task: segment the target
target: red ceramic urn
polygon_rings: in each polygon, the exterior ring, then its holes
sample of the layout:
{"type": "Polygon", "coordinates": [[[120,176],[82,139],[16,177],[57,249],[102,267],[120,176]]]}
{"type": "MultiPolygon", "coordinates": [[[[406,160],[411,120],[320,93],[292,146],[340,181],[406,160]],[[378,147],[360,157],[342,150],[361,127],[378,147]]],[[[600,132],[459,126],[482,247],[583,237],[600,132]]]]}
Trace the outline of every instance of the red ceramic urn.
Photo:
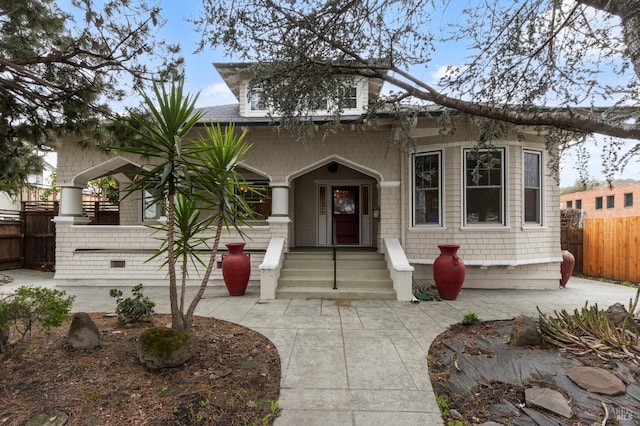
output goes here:
{"type": "Polygon", "coordinates": [[[562,260],[560,268],[561,272],[560,287],[564,288],[566,285],[572,274],[573,270],[575,266],[575,258],[572,253],[566,250],[562,250],[562,260]]]}
{"type": "Polygon", "coordinates": [[[440,252],[440,256],[434,261],[433,270],[434,279],[439,294],[442,299],[449,300],[455,300],[460,292],[465,276],[465,266],[463,261],[457,254],[460,245],[438,245],[440,252]]]}
{"type": "Polygon", "coordinates": [[[245,243],[228,243],[227,246],[229,253],[222,256],[222,272],[224,281],[230,295],[233,296],[239,296],[244,295],[247,287],[251,271],[250,256],[243,251],[245,243]]]}

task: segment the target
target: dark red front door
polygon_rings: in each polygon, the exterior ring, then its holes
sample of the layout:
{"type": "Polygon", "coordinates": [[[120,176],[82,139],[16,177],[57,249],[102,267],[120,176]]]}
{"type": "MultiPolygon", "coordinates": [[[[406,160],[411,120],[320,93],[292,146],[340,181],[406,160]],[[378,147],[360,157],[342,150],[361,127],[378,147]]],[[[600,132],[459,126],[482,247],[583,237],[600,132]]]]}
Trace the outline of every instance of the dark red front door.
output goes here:
{"type": "Polygon", "coordinates": [[[358,199],[359,190],[359,186],[343,186],[341,187],[333,187],[333,216],[336,229],[336,244],[359,244],[359,197],[358,199]]]}

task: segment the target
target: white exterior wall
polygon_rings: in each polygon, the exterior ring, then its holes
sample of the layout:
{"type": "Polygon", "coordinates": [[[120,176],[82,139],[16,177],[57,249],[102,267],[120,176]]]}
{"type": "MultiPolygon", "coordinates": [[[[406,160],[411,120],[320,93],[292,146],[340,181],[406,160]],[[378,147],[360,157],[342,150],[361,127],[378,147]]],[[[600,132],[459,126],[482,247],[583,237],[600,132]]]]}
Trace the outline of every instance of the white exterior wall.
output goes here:
{"type": "MultiPolygon", "coordinates": [[[[146,285],[166,285],[168,280],[166,268],[158,269],[163,260],[147,261],[153,254],[159,245],[158,236],[151,236],[152,230],[144,226],[115,226],[111,225],[97,226],[71,225],[57,222],[56,233],[56,270],[55,279],[66,284],[103,286],[108,285],[133,285],[139,283],[146,285]],[[111,261],[125,261],[125,268],[112,267],[111,261]]],[[[257,227],[252,230],[252,240],[246,242],[245,250],[250,253],[252,268],[251,280],[254,285],[259,278],[258,269],[271,236],[269,227],[257,227]]],[[[230,234],[223,233],[220,246],[221,253],[226,253],[225,243],[242,241],[235,231],[230,234]]],[[[214,285],[223,285],[220,269],[215,269],[209,282],[214,285]]],[[[200,285],[198,271],[191,270],[189,285],[200,285]]],[[[217,255],[217,260],[221,261],[221,254],[217,255]]],[[[209,257],[202,255],[206,262],[209,257]]]]}
{"type": "MultiPolygon", "coordinates": [[[[343,129],[323,141],[321,128],[315,137],[304,143],[295,140],[295,135],[277,133],[271,126],[250,128],[246,141],[254,144],[242,165],[269,178],[272,184],[289,186],[289,219],[250,230],[246,249],[257,251],[252,254],[252,281],[259,278],[258,268],[271,237],[285,238],[285,247],[310,244],[315,235],[315,186],[314,179],[325,179],[320,175],[328,162],[335,161],[357,172],[357,177],[371,177],[374,183],[371,195],[373,209],[380,207],[380,219],[373,222],[374,241],[381,252],[384,238],[398,238],[410,262],[416,269],[413,277],[419,280],[431,280],[431,265],[439,253],[437,244],[461,244],[460,254],[467,265],[466,288],[558,288],[560,253],[558,201],[559,193],[555,179],[547,174],[544,179],[544,225],[533,227],[522,225],[522,148],[544,151],[544,144],[536,140],[520,142],[515,137],[495,145],[506,147],[507,188],[506,203],[507,225],[503,227],[477,228],[462,226],[463,193],[461,165],[463,148],[473,146],[475,140],[472,135],[460,133],[453,137],[438,136],[437,128],[430,137],[417,138],[417,151],[441,150],[443,162],[443,227],[411,227],[411,156],[388,145],[389,127],[385,125],[374,131],[362,132],[346,124],[343,129]]],[[[144,263],[158,243],[149,236],[149,230],[142,226],[86,226],[61,223],[57,226],[56,279],[75,280],[84,284],[123,282],[166,283],[165,272],[158,270],[157,263],[144,263]],[[126,268],[110,268],[111,260],[126,260],[126,268]]],[[[75,143],[64,143],[59,153],[58,177],[60,182],[72,183],[75,176],[109,159],[114,155],[78,147],[75,143]]],[[[141,201],[131,196],[121,207],[121,224],[139,224],[141,216],[141,201]]],[[[213,277],[213,282],[220,283],[220,274],[218,270],[213,277]]],[[[224,241],[239,241],[235,236],[224,236],[224,241]]],[[[543,155],[541,164],[546,165],[548,156],[543,155]]]]}

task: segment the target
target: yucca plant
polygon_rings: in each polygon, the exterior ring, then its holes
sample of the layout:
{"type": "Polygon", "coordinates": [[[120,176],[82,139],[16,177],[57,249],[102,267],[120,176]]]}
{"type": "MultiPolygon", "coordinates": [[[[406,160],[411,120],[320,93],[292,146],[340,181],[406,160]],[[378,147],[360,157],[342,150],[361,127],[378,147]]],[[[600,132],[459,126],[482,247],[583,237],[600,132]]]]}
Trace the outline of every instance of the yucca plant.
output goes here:
{"type": "Polygon", "coordinates": [[[128,128],[136,137],[135,144],[116,149],[150,159],[152,163],[147,167],[141,168],[125,192],[125,196],[145,190],[151,192],[154,202],[166,204],[167,222],[151,226],[157,231],[163,232],[166,237],[152,258],[166,257],[162,265],[168,268],[169,290],[172,320],[172,328],[177,331],[190,332],[195,309],[202,297],[214,266],[222,231],[234,227],[240,234],[245,235],[238,226],[246,224],[253,213],[250,207],[240,194],[240,189],[255,192],[254,188],[246,182],[236,169],[238,165],[251,146],[244,142],[245,132],[238,137],[233,126],[223,129],[218,125],[205,126],[203,135],[194,140],[186,138],[189,132],[202,116],[195,108],[197,97],[183,94],[183,82],[174,82],[167,89],[158,82],[153,85],[152,96],[144,94],[145,115],[131,115],[137,126],[128,128]],[[185,313],[185,296],[188,262],[194,265],[206,266],[199,289],[185,313]],[[179,262],[181,266],[181,291],[178,299],[176,266],[179,262]],[[206,263],[201,257],[204,248],[210,250],[210,258],[206,263]],[[214,226],[213,233],[209,232],[210,225],[214,226]]]}

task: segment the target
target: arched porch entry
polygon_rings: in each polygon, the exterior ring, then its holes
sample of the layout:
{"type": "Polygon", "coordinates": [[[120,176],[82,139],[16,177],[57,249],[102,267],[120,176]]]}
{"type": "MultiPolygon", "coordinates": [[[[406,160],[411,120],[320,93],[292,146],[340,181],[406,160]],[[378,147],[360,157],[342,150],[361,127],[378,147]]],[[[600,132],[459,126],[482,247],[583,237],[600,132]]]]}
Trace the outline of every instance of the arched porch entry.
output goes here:
{"type": "Polygon", "coordinates": [[[295,247],[313,247],[332,246],[334,239],[339,246],[351,246],[372,247],[376,245],[378,228],[377,215],[379,211],[379,195],[377,184],[381,177],[375,172],[339,157],[330,157],[304,170],[291,180],[293,213],[293,239],[295,247]]]}

